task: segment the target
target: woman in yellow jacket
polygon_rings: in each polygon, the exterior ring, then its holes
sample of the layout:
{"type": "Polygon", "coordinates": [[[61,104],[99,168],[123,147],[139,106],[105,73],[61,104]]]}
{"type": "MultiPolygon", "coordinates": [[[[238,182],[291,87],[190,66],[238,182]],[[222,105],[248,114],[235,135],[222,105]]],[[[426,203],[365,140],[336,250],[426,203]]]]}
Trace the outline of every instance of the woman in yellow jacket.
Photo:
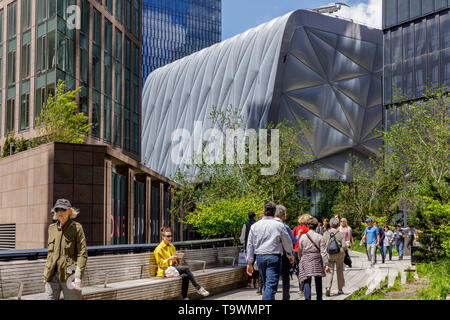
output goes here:
{"type": "Polygon", "coordinates": [[[176,268],[182,278],[182,296],[184,300],[188,300],[187,296],[189,281],[190,280],[196,289],[199,294],[205,297],[209,295],[209,292],[199,285],[196,280],[194,276],[190,270],[188,266],[180,266],[180,261],[177,255],[175,247],[171,243],[173,239],[171,229],[163,227],[161,230],[162,241],[156,248],[154,251],[154,255],[156,262],[158,266],[157,276],[162,278],[163,274],[163,269],[159,266],[165,266],[167,270],[168,266],[172,266],[176,268]]]}

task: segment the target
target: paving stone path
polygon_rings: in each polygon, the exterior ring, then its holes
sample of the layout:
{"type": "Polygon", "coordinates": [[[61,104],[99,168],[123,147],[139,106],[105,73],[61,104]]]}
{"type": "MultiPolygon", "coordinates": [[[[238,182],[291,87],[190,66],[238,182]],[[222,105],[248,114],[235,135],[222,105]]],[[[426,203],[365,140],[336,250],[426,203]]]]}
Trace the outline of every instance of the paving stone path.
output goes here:
{"type": "MultiPolygon", "coordinates": [[[[338,295],[337,282],[336,276],[334,277],[330,297],[325,297],[325,288],[323,288],[324,295],[323,300],[343,300],[347,298],[356,291],[363,287],[368,286],[367,294],[380,287],[380,283],[388,277],[388,286],[392,286],[399,273],[401,274],[402,285],[406,283],[406,269],[411,268],[409,255],[402,260],[394,256],[392,261],[386,260],[384,264],[381,263],[381,255],[377,255],[377,263],[374,267],[370,267],[370,263],[367,258],[366,254],[354,251],[350,251],[350,256],[352,260],[352,268],[347,268],[344,272],[345,283],[344,294],[338,295]]],[[[261,295],[256,294],[256,289],[252,289],[242,288],[209,297],[205,299],[212,300],[261,300],[261,295]]],[[[297,277],[294,275],[291,281],[291,300],[304,300],[304,297],[299,295],[298,282],[297,277]]],[[[280,280],[277,293],[274,299],[278,300],[282,300],[282,285],[280,280]]],[[[312,281],[312,300],[316,299],[315,294],[314,281],[312,281]]]]}

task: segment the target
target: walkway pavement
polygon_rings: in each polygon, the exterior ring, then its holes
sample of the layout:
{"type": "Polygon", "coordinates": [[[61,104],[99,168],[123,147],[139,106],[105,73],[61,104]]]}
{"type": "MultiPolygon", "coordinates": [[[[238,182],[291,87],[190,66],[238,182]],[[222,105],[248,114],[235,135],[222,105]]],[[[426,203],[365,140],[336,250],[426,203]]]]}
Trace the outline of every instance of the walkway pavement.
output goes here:
{"type": "MultiPolygon", "coordinates": [[[[382,281],[388,277],[388,282],[390,286],[394,284],[394,281],[400,271],[402,283],[406,283],[406,274],[404,270],[411,266],[410,261],[410,257],[404,257],[404,260],[398,260],[398,257],[394,256],[392,261],[387,260],[383,265],[381,262],[381,255],[377,255],[377,264],[372,268],[370,268],[370,263],[367,259],[367,254],[351,251],[350,256],[352,260],[352,268],[348,268],[344,273],[345,283],[344,294],[338,296],[337,281],[337,277],[334,276],[330,297],[325,297],[325,288],[323,288],[323,300],[343,300],[347,298],[353,293],[361,288],[368,286],[367,294],[377,288],[382,281]]],[[[261,295],[256,294],[256,289],[252,289],[242,288],[205,298],[205,300],[261,300],[261,295]]],[[[299,297],[299,289],[297,277],[293,275],[290,292],[291,300],[304,300],[304,297],[299,297]]],[[[275,300],[282,300],[282,285],[280,280],[275,300]]],[[[316,299],[315,294],[314,281],[312,281],[312,299],[316,299]]]]}

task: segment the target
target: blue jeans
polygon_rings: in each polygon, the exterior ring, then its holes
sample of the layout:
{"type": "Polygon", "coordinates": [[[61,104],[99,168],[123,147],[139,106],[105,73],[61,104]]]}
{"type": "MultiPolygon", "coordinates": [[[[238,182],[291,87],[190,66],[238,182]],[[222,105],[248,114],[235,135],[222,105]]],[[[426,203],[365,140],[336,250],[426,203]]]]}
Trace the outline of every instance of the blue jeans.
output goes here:
{"type": "Polygon", "coordinates": [[[399,258],[403,258],[403,251],[404,243],[402,240],[400,243],[396,243],[396,249],[399,255],[399,258]]]}
{"type": "Polygon", "coordinates": [[[382,262],[386,261],[385,260],[385,255],[383,247],[383,244],[382,244],[376,248],[375,251],[375,263],[377,260],[377,254],[378,250],[379,250],[382,257],[382,262]]]}
{"type": "MultiPolygon", "coordinates": [[[[308,277],[304,282],[304,290],[305,300],[311,300],[311,283],[312,277],[308,277]]],[[[315,279],[316,290],[316,294],[317,300],[322,300],[322,277],[318,276],[317,278],[315,275],[314,279],[315,279]]]]}
{"type": "Polygon", "coordinates": [[[263,290],[262,300],[275,300],[275,295],[277,291],[280,273],[281,257],[280,255],[269,255],[256,255],[256,260],[261,279],[264,284],[264,292],[263,290]]]}
{"type": "Polygon", "coordinates": [[[283,254],[281,261],[280,268],[280,273],[282,282],[283,296],[282,300],[290,300],[290,274],[291,264],[289,260],[286,255],[287,254],[283,254]]]}
{"type": "Polygon", "coordinates": [[[389,260],[392,260],[392,245],[388,246],[383,246],[384,257],[386,258],[386,255],[388,251],[389,253],[389,260]]]}

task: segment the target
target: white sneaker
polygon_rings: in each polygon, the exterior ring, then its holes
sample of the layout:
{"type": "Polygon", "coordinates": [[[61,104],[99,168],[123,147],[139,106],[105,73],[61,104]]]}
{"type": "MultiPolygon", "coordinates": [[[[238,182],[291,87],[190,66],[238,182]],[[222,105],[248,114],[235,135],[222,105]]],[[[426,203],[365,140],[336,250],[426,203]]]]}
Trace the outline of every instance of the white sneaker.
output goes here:
{"type": "Polygon", "coordinates": [[[197,292],[201,295],[205,297],[208,296],[209,296],[210,293],[207,291],[202,287],[201,286],[198,290],[197,288],[197,292]]]}

